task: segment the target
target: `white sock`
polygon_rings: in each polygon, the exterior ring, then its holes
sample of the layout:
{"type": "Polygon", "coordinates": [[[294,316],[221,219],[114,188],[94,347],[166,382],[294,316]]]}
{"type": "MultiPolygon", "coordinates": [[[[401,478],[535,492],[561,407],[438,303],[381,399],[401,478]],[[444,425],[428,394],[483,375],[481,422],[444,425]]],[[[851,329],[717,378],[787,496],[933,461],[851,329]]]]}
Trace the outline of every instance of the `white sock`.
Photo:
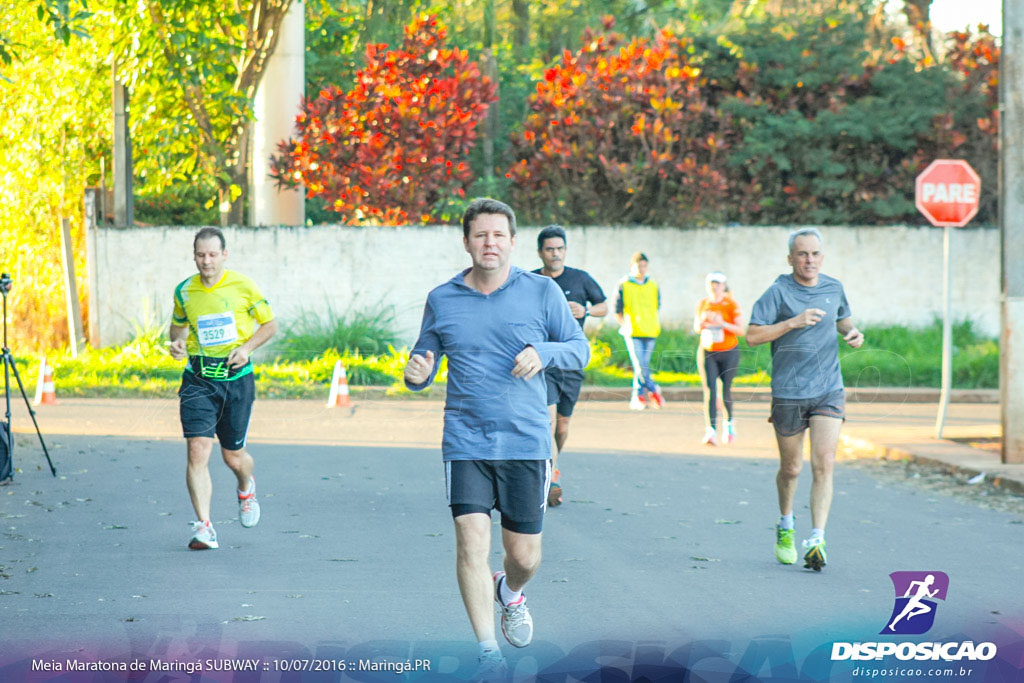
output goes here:
{"type": "Polygon", "coordinates": [[[791,514],[781,516],[779,523],[780,528],[788,530],[794,529],[794,517],[793,513],[789,513],[791,514]]]}
{"type": "Polygon", "coordinates": [[[491,640],[479,641],[479,655],[482,656],[491,653],[497,653],[500,657],[500,649],[497,640],[493,639],[491,640]]]}
{"type": "Polygon", "coordinates": [[[811,534],[808,540],[812,540],[818,538],[824,539],[824,530],[819,528],[812,528],[811,534]]]}
{"type": "Polygon", "coordinates": [[[503,577],[500,583],[499,591],[503,604],[507,606],[518,601],[522,595],[522,590],[513,592],[508,586],[507,581],[507,577],[503,577]]]}
{"type": "Polygon", "coordinates": [[[249,495],[253,491],[254,485],[254,481],[250,477],[249,483],[247,489],[243,491],[239,489],[237,491],[239,496],[241,497],[249,495]]]}

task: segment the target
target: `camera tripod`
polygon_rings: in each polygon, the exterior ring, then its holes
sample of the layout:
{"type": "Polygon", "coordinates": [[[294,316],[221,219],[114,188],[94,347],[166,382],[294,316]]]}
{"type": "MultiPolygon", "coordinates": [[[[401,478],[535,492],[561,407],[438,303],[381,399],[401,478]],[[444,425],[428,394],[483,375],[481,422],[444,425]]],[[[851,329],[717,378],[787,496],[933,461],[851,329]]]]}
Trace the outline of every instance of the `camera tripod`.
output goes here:
{"type": "Polygon", "coordinates": [[[49,455],[46,445],[36,420],[35,412],[32,408],[26,393],[15,363],[13,356],[7,344],[7,296],[12,284],[11,278],[4,272],[0,277],[0,293],[3,299],[3,336],[2,359],[4,370],[4,383],[7,450],[7,454],[11,461],[11,472],[4,478],[13,478],[13,431],[11,427],[11,407],[10,376],[12,371],[33,423],[52,475],[56,478],[56,470],[49,455]]]}

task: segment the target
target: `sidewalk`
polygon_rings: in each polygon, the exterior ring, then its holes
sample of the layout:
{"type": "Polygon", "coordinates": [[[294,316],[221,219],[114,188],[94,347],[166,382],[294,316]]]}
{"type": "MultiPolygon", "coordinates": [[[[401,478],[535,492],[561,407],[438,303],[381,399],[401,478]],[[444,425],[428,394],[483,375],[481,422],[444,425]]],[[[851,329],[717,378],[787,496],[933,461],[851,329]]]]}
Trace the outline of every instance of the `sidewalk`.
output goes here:
{"type": "Polygon", "coordinates": [[[908,460],[938,467],[950,475],[965,482],[983,473],[985,481],[1024,496],[1024,464],[1002,464],[999,446],[1001,440],[1000,409],[998,403],[977,402],[969,404],[954,404],[949,407],[942,440],[935,437],[935,424],[938,408],[937,404],[904,404],[895,408],[891,405],[861,406],[853,403],[849,407],[850,421],[845,429],[840,448],[841,454],[852,457],[872,457],[890,460],[908,460]]]}

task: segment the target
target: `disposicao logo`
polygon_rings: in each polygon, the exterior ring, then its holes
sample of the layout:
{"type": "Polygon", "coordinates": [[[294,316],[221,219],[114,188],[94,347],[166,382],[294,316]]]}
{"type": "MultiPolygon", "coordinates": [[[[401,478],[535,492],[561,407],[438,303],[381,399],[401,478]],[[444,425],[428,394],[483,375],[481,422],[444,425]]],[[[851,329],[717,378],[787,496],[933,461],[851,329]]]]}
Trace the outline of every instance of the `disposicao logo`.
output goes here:
{"type": "MultiPolygon", "coordinates": [[[[939,599],[945,601],[949,585],[949,577],[942,571],[902,571],[890,573],[895,593],[895,603],[891,614],[880,635],[920,635],[930,630],[934,623],[939,599]]],[[[994,658],[997,652],[995,644],[989,642],[975,643],[971,641],[958,642],[833,642],[831,660],[879,660],[893,655],[900,660],[986,661],[994,658]]]]}
{"type": "Polygon", "coordinates": [[[880,633],[886,635],[890,634],[913,635],[924,634],[933,627],[937,606],[936,599],[945,601],[949,584],[949,577],[944,572],[936,571],[921,572],[907,571],[900,571],[889,574],[895,589],[895,605],[886,626],[880,633]]]}

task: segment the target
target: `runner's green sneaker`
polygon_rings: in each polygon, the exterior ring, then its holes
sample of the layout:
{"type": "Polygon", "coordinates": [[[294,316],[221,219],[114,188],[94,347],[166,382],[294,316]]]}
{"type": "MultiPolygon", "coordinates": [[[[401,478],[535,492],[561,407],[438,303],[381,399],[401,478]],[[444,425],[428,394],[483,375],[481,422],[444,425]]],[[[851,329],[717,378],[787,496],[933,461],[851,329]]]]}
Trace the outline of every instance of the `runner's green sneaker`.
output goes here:
{"type": "Polygon", "coordinates": [[[797,553],[794,541],[794,529],[783,529],[778,525],[776,526],[777,538],[774,550],[775,558],[782,564],[794,564],[797,559],[797,553]]]}
{"type": "Polygon", "coordinates": [[[802,545],[806,552],[804,556],[804,568],[812,569],[819,572],[826,564],[827,557],[825,539],[819,536],[815,536],[811,538],[803,541],[802,545]]]}

